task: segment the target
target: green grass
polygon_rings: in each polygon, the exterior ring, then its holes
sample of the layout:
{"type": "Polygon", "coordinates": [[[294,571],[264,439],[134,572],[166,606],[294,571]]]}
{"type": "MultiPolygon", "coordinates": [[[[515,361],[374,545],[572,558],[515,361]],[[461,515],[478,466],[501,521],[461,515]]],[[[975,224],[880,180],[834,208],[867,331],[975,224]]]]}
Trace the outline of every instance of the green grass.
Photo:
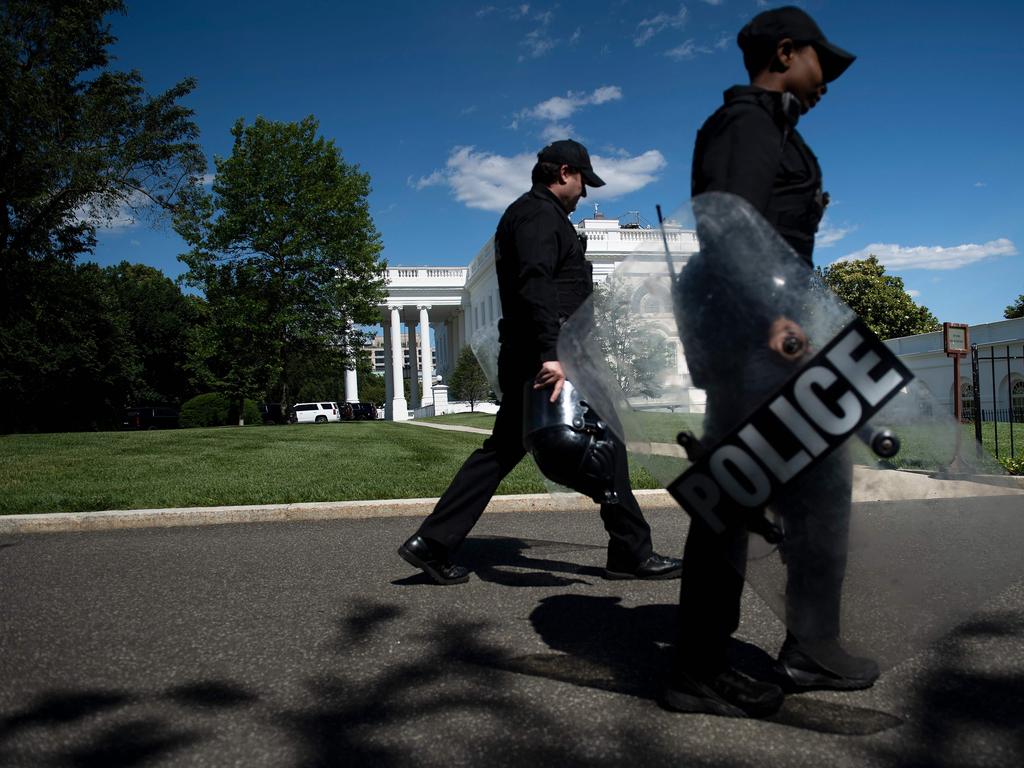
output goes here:
{"type": "Polygon", "coordinates": [[[482,413],[477,412],[475,413],[464,413],[450,414],[419,419],[418,421],[432,422],[462,426],[466,426],[484,429],[493,429],[494,422],[495,418],[494,414],[482,413]]]}
{"type": "MultiPolygon", "coordinates": [[[[983,422],[982,427],[982,443],[991,452],[995,453],[996,445],[996,435],[998,431],[998,455],[1002,458],[1007,458],[1011,456],[1011,426],[1013,438],[1013,451],[1012,455],[1018,458],[1024,457],[1024,424],[1004,422],[983,422]]],[[[965,429],[973,441],[975,433],[973,425],[965,425],[965,429]]]]}
{"type": "MultiPolygon", "coordinates": [[[[482,435],[420,428],[379,421],[332,424],[153,431],[0,436],[0,514],[88,511],[92,510],[435,497],[442,493],[463,461],[484,439],[482,435]]],[[[498,494],[544,492],[546,485],[530,460],[525,460],[501,483],[498,494]]],[[[634,487],[657,487],[656,483],[640,469],[633,470],[634,487]]]]}

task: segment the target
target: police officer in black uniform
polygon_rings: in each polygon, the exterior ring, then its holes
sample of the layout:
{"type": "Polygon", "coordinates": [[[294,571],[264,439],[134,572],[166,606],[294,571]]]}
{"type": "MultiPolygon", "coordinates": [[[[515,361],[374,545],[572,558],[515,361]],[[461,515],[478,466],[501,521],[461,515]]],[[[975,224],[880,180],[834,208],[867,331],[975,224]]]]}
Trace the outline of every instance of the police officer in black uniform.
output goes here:
{"type": "MultiPolygon", "coordinates": [[[[731,192],[748,200],[811,267],[816,230],[828,202],[818,161],[796,129],[798,119],[815,105],[856,57],[828,41],[815,22],[802,10],[791,6],[765,11],[750,21],[737,36],[751,84],[726,90],[724,103],[698,131],[692,166],[692,195],[713,191],[731,192]]],[[[781,548],[787,567],[787,637],[775,667],[788,689],[855,689],[869,687],[879,675],[874,661],[851,656],[839,644],[839,605],[846,560],[852,471],[848,455],[841,450],[791,484],[772,503],[787,537],[781,548]]],[[[777,710],[783,701],[782,687],[750,678],[730,667],[725,650],[738,625],[747,549],[747,531],[740,529],[717,535],[701,520],[693,517],[685,546],[674,676],[661,701],[668,709],[736,716],[766,716],[777,710]]],[[[681,334],[694,383],[708,392],[704,442],[710,446],[736,426],[737,403],[755,404],[769,395],[766,382],[779,381],[778,375],[761,376],[767,368],[778,374],[798,360],[802,330],[783,306],[770,306],[761,295],[744,304],[742,316],[708,324],[681,318],[681,334]],[[796,355],[784,342],[796,339],[796,355]]],[[[731,258],[730,254],[702,253],[686,266],[679,284],[681,306],[697,307],[707,293],[698,289],[703,260],[731,258]]]]}
{"type": "MultiPolygon", "coordinates": [[[[592,267],[585,257],[585,245],[567,217],[586,194],[586,186],[601,187],[604,183],[593,171],[587,149],[575,140],[556,141],[540,151],[532,175],[533,187],[509,206],[499,222],[495,236],[495,260],[502,311],[498,376],[504,396],[491,436],[468,458],[419,530],[397,550],[400,556],[442,585],[467,582],[469,571],[449,559],[470,532],[502,480],[524,457],[523,434],[524,407],[521,394],[529,381],[534,389],[551,389],[550,402],[558,400],[565,378],[556,351],[560,325],[582,305],[593,290],[592,267]]],[[[682,561],[653,553],[650,530],[630,489],[625,448],[615,440],[614,497],[600,505],[600,514],[610,538],[605,577],[625,579],[667,579],[679,576],[682,561]]]]}

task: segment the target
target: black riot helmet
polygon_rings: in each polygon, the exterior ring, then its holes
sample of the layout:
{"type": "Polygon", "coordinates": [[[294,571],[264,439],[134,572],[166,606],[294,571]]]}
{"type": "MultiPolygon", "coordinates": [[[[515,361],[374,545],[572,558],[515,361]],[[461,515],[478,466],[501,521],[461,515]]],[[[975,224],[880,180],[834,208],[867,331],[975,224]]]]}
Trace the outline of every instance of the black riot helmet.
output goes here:
{"type": "Polygon", "coordinates": [[[617,503],[618,499],[614,486],[615,470],[615,448],[609,428],[579,395],[572,383],[565,379],[559,398],[552,404],[549,389],[534,389],[532,381],[527,382],[524,388],[523,446],[533,457],[539,469],[548,479],[577,491],[600,503],[617,503]]]}

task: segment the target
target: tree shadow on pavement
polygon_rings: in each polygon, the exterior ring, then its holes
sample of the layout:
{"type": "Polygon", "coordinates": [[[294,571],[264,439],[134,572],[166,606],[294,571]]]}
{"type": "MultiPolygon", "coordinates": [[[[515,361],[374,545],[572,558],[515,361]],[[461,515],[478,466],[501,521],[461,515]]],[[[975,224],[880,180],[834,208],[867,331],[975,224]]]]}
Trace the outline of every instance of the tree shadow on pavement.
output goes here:
{"type": "Polygon", "coordinates": [[[912,690],[910,724],[915,736],[907,742],[916,750],[896,755],[885,753],[903,765],[942,768],[960,768],[964,766],[997,766],[1024,765],[1024,613],[1005,611],[987,613],[959,626],[937,645],[931,665],[912,690]]]}
{"type": "MultiPolygon", "coordinates": [[[[544,641],[555,653],[497,659],[495,663],[507,670],[654,700],[660,694],[672,665],[672,646],[676,605],[644,605],[629,607],[621,604],[621,598],[605,596],[559,595],[543,599],[531,615],[531,623],[544,641]]],[[[788,696],[782,710],[769,720],[774,723],[818,732],[847,735],[867,735],[897,726],[903,721],[888,713],[803,696],[788,696]]],[[[730,641],[729,654],[731,664],[757,679],[773,680],[773,658],[755,645],[734,638],[730,641]]]]}
{"type": "Polygon", "coordinates": [[[202,740],[203,736],[197,731],[170,725],[159,717],[136,715],[138,708],[171,703],[191,709],[222,709],[252,702],[256,697],[223,679],[185,684],[153,695],[107,690],[56,690],[43,693],[22,710],[0,719],[0,765],[34,765],[73,766],[77,768],[129,768],[168,758],[202,740]],[[17,756],[26,750],[18,744],[19,736],[41,733],[53,750],[44,758],[33,751],[28,760],[20,761],[17,756]],[[89,732],[85,738],[72,738],[72,731],[89,732]]]}

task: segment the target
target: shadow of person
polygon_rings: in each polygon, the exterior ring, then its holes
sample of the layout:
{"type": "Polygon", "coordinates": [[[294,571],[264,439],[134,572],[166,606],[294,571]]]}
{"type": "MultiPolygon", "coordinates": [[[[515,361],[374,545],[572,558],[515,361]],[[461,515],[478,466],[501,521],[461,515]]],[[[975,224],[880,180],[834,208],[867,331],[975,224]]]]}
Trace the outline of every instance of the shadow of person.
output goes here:
{"type": "MultiPolygon", "coordinates": [[[[671,669],[677,605],[649,604],[630,607],[623,605],[620,596],[557,595],[543,598],[530,616],[531,624],[553,653],[540,654],[498,659],[495,663],[506,670],[643,698],[658,698],[671,669]]],[[[769,720],[777,724],[826,733],[849,735],[865,735],[897,726],[902,720],[887,713],[804,697],[789,697],[783,709],[769,720]]],[[[770,680],[774,675],[772,657],[756,645],[732,637],[728,650],[730,664],[755,678],[770,680]]]]}
{"type": "MultiPolygon", "coordinates": [[[[602,578],[603,568],[578,563],[580,553],[605,547],[586,544],[495,536],[495,537],[469,537],[452,559],[468,568],[482,581],[512,587],[566,587],[575,584],[590,584],[584,577],[602,578]],[[559,559],[562,554],[570,554],[571,560],[559,559]]],[[[393,581],[394,585],[407,586],[433,583],[423,572],[415,575],[393,581]]]]}

